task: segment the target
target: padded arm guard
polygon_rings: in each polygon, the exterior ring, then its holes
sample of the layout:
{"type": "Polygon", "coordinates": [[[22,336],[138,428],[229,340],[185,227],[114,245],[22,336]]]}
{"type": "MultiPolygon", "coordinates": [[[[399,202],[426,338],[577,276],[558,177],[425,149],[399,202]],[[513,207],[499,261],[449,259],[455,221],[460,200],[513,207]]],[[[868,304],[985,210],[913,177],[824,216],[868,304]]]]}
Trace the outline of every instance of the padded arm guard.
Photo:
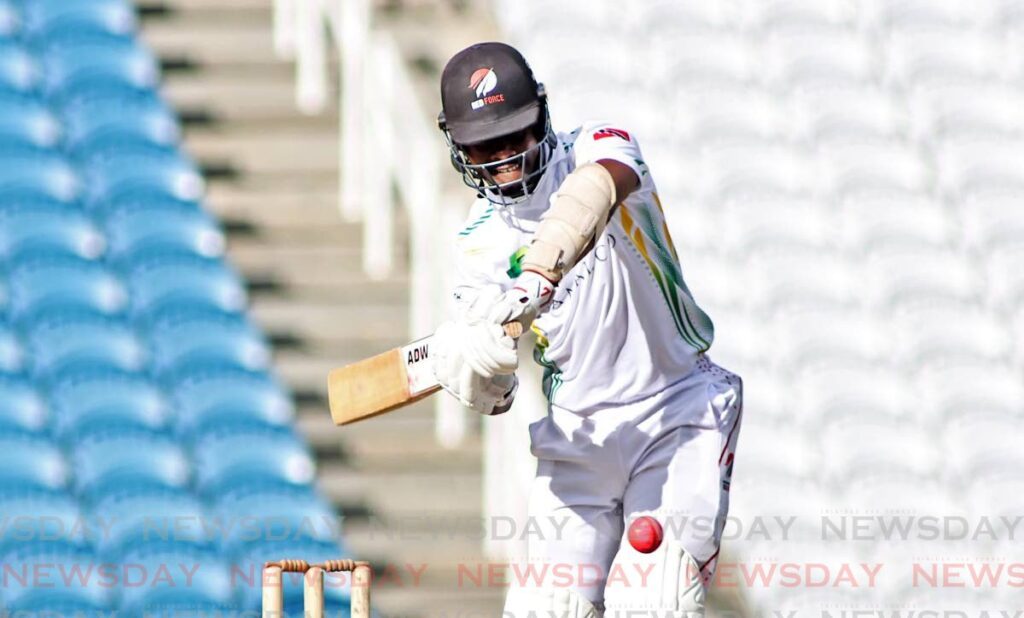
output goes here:
{"type": "Polygon", "coordinates": [[[564,274],[574,266],[592,240],[600,236],[616,201],[616,191],[614,181],[610,173],[601,164],[590,162],[579,167],[566,177],[554,197],[551,207],[545,212],[522,262],[523,269],[537,272],[553,282],[558,282],[564,274]]]}

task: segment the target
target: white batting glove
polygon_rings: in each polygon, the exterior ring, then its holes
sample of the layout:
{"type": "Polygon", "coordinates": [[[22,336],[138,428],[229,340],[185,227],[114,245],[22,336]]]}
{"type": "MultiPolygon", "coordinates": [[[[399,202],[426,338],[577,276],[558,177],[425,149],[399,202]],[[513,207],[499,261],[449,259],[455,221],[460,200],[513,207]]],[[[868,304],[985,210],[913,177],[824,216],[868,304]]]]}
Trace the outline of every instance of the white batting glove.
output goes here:
{"type": "Polygon", "coordinates": [[[434,373],[440,385],[467,406],[483,414],[491,414],[506,398],[514,396],[515,384],[514,373],[519,365],[514,340],[506,335],[500,325],[481,322],[468,323],[464,319],[443,323],[435,333],[431,348],[434,373]]]}
{"type": "Polygon", "coordinates": [[[488,314],[487,321],[496,324],[504,324],[508,322],[518,322],[523,325],[524,330],[528,330],[534,320],[550,303],[553,298],[555,284],[539,274],[531,271],[525,271],[515,280],[513,288],[506,292],[492,307],[488,314]]]}

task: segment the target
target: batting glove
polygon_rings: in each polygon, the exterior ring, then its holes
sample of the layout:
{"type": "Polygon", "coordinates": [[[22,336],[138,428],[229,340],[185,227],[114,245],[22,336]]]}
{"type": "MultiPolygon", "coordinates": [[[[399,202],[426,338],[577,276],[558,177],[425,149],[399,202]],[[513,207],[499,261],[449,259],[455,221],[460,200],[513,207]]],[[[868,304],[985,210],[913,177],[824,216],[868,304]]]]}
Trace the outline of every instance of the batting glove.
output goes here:
{"type": "Polygon", "coordinates": [[[431,347],[434,374],[441,386],[467,406],[483,414],[493,414],[495,409],[510,403],[517,384],[513,375],[519,365],[514,340],[506,335],[501,326],[481,322],[470,324],[463,320],[445,322],[436,330],[431,347]]]}
{"type": "Polygon", "coordinates": [[[523,327],[524,331],[529,329],[532,323],[540,313],[548,307],[553,297],[555,284],[540,274],[530,271],[525,271],[515,280],[513,288],[506,292],[494,304],[488,314],[487,321],[496,324],[504,324],[510,322],[519,322],[523,327]]]}

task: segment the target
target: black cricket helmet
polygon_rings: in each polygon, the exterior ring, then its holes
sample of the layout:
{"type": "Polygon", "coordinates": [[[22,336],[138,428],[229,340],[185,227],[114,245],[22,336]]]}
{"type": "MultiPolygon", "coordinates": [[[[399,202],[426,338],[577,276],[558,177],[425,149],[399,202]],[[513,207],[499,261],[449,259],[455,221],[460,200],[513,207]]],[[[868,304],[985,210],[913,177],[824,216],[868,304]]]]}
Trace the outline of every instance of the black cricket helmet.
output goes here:
{"type": "Polygon", "coordinates": [[[450,59],[442,74],[441,81],[442,111],[438,118],[439,127],[444,134],[448,145],[452,164],[461,175],[465,183],[496,205],[507,206],[528,200],[550,162],[556,139],[551,125],[544,85],[537,82],[524,57],[514,47],[498,42],[486,42],[473,45],[459,52],[450,59]],[[537,142],[535,146],[506,159],[479,164],[470,161],[465,147],[520,133],[527,130],[532,131],[537,142]],[[518,163],[522,172],[520,179],[500,184],[493,179],[497,169],[510,163],[518,163]]]}

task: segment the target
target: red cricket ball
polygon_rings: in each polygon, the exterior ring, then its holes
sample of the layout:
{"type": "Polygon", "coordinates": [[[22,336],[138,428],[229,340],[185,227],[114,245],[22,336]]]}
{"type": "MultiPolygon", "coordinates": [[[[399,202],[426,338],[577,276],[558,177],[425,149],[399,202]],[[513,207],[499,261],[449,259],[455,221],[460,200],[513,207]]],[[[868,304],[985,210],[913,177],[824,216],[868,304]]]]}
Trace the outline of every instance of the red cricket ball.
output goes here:
{"type": "Polygon", "coordinates": [[[628,539],[632,547],[641,553],[648,554],[656,550],[662,542],[663,538],[663,529],[660,523],[655,519],[649,516],[643,516],[634,520],[630,525],[628,531],[628,539]]]}

